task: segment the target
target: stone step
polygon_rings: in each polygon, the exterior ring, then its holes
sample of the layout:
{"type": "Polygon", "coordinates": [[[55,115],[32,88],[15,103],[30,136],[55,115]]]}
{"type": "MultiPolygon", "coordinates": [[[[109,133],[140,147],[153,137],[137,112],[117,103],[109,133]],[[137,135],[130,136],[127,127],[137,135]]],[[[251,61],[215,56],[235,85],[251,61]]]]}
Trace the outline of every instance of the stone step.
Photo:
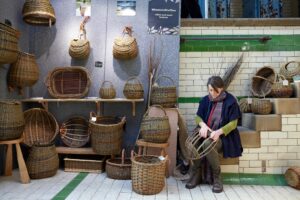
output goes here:
{"type": "Polygon", "coordinates": [[[277,114],[261,115],[259,115],[251,113],[243,113],[242,116],[242,126],[256,131],[281,131],[281,115],[277,114]]]}
{"type": "Polygon", "coordinates": [[[238,128],[240,135],[243,148],[260,148],[261,144],[260,132],[258,131],[252,130],[248,128],[240,126],[238,128]]]}
{"type": "Polygon", "coordinates": [[[300,98],[270,98],[270,99],[272,103],[272,107],[274,115],[275,114],[300,114],[300,98]]]}

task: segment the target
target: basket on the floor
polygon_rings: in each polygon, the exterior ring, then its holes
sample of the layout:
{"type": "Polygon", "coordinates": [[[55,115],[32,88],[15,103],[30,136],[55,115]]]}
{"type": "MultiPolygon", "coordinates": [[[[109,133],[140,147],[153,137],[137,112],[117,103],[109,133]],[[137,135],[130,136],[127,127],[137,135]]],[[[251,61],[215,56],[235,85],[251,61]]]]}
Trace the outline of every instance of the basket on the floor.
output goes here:
{"type": "Polygon", "coordinates": [[[167,76],[161,76],[157,78],[153,86],[152,85],[151,98],[151,104],[157,104],[162,106],[166,108],[174,107],[177,102],[177,99],[176,86],[172,78],[171,78],[167,76]],[[158,81],[162,78],[165,78],[171,81],[172,83],[172,85],[168,86],[162,86],[158,85],[158,81]]]}
{"type": "Polygon", "coordinates": [[[0,141],[3,140],[10,140],[20,138],[23,132],[25,124],[24,117],[22,109],[22,106],[20,102],[10,101],[0,101],[0,141]]]}
{"type": "Polygon", "coordinates": [[[89,131],[91,135],[91,144],[94,151],[95,152],[100,155],[110,155],[119,154],[121,151],[122,139],[123,128],[125,124],[125,117],[121,118],[117,117],[105,116],[97,116],[93,113],[91,113],[91,117],[89,123],[89,131]]]}
{"type": "Polygon", "coordinates": [[[271,94],[269,94],[273,97],[282,98],[286,98],[291,97],[293,93],[293,89],[291,85],[289,84],[288,79],[287,81],[283,75],[278,75],[277,73],[276,79],[271,88],[271,94]],[[283,81],[285,81],[287,82],[287,86],[286,84],[285,86],[283,81]]]}
{"type": "Polygon", "coordinates": [[[125,180],[131,179],[131,160],[126,158],[125,157],[125,152],[123,148],[122,153],[122,157],[120,158],[113,158],[106,160],[106,172],[108,177],[112,179],[125,180]]]}
{"type": "Polygon", "coordinates": [[[165,116],[158,116],[152,117],[154,116],[149,116],[149,111],[151,107],[147,110],[143,117],[141,124],[140,131],[141,138],[145,140],[147,142],[159,143],[163,143],[167,142],[170,135],[170,128],[169,119],[165,111],[161,106],[157,105],[153,105],[153,107],[155,107],[159,108],[163,111],[164,115],[165,116]]]}
{"type": "Polygon", "coordinates": [[[144,94],[143,86],[139,79],[136,77],[130,77],[126,82],[124,86],[123,92],[124,96],[128,99],[138,99],[143,98],[144,94]]]}
{"type": "Polygon", "coordinates": [[[33,145],[30,151],[26,164],[30,178],[35,179],[39,179],[44,178],[51,177],[55,175],[59,167],[59,159],[54,144],[40,145],[37,144],[33,145]]]}
{"type": "Polygon", "coordinates": [[[57,134],[58,134],[59,128],[56,120],[52,114],[47,111],[43,109],[38,108],[34,108],[24,112],[25,124],[24,134],[24,138],[23,143],[24,143],[29,146],[33,146],[31,145],[36,144],[46,145],[50,144],[54,141],[57,134]]]}
{"type": "Polygon", "coordinates": [[[10,67],[8,74],[8,86],[12,88],[17,88],[21,89],[24,87],[28,87],[32,86],[38,81],[39,77],[39,69],[34,55],[32,54],[27,53],[23,52],[19,52],[18,55],[17,61],[13,63],[10,67]]]}
{"type": "Polygon", "coordinates": [[[289,82],[292,82],[293,81],[293,77],[297,75],[300,75],[300,62],[292,61],[289,62],[282,66],[280,68],[279,74],[283,75],[289,82]],[[292,69],[288,69],[288,66],[292,65],[290,64],[295,64],[296,66],[295,68],[291,70],[292,69]]]}
{"type": "Polygon", "coordinates": [[[56,20],[54,8],[52,6],[49,0],[26,0],[23,6],[22,15],[23,15],[23,19],[26,23],[34,25],[39,25],[50,26],[55,24],[56,20]]]}
{"type": "Polygon", "coordinates": [[[88,143],[90,138],[88,131],[88,121],[82,117],[73,117],[62,123],[60,130],[60,136],[64,144],[65,144],[70,147],[81,147],[88,143]]]}
{"type": "Polygon", "coordinates": [[[252,112],[251,111],[251,104],[249,104],[248,99],[249,98],[243,98],[239,100],[239,105],[241,112],[246,113],[252,112]]]}
{"type": "Polygon", "coordinates": [[[287,184],[296,189],[300,190],[300,167],[291,167],[287,169],[285,173],[285,179],[287,183],[287,184]]]}
{"type": "Polygon", "coordinates": [[[251,108],[253,113],[258,114],[266,115],[271,113],[272,111],[272,105],[271,101],[267,99],[262,99],[254,98],[253,97],[252,102],[251,108]]]}
{"type": "Polygon", "coordinates": [[[136,193],[144,195],[153,195],[158,193],[162,191],[162,190],[165,185],[165,173],[167,157],[163,160],[160,160],[158,156],[144,155],[142,156],[133,156],[131,157],[132,165],[131,174],[132,184],[132,188],[136,193]]]}
{"type": "Polygon", "coordinates": [[[19,40],[19,32],[10,26],[7,25],[3,23],[0,23],[0,64],[7,64],[15,62],[17,59],[18,54],[19,50],[18,44],[19,40]]]}
{"type": "Polygon", "coordinates": [[[107,99],[112,99],[116,97],[116,91],[112,83],[113,82],[107,81],[103,81],[103,83],[101,85],[99,93],[100,98],[107,99]]]}
{"type": "Polygon", "coordinates": [[[58,67],[48,73],[45,83],[49,92],[52,97],[57,98],[81,98],[87,95],[89,91],[90,83],[91,83],[89,74],[86,68],[81,67],[77,67],[71,66],[73,67],[58,67]]]}
{"type": "Polygon", "coordinates": [[[105,157],[97,155],[69,155],[65,158],[64,159],[64,171],[69,172],[80,172],[97,173],[101,173],[105,171],[105,167],[104,169],[105,163],[105,157]]]}

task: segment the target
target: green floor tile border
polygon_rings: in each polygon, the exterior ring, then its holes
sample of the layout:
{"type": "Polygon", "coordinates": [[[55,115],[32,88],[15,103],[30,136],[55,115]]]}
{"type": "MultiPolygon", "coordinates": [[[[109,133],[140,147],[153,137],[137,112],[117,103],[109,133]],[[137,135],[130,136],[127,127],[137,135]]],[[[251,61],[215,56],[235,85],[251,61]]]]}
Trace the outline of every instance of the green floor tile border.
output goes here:
{"type": "Polygon", "coordinates": [[[286,182],[283,174],[260,174],[240,173],[222,173],[222,179],[224,184],[233,185],[259,185],[278,186],[287,186],[287,184],[286,182]]]}
{"type": "Polygon", "coordinates": [[[236,38],[236,37],[240,38],[245,37],[252,38],[261,37],[264,35],[181,35],[181,38],[186,39],[185,42],[181,42],[180,47],[180,52],[213,52],[217,51],[228,52],[228,51],[232,52],[240,52],[246,41],[249,45],[249,51],[300,51],[300,35],[296,34],[297,35],[269,35],[272,39],[265,43],[261,43],[260,41],[256,40],[246,40],[242,39],[240,40],[188,40],[188,38],[221,38],[232,37],[236,38]]]}
{"type": "MultiPolygon", "coordinates": [[[[204,97],[179,97],[177,100],[178,103],[199,103],[199,101],[204,97]]],[[[242,98],[248,98],[245,96],[237,96],[237,99],[240,100],[242,98]]]]}
{"type": "Polygon", "coordinates": [[[82,173],[80,173],[69,182],[63,189],[52,198],[52,200],[62,200],[66,199],[71,192],[81,183],[88,174],[89,173],[80,172],[82,173]]]}

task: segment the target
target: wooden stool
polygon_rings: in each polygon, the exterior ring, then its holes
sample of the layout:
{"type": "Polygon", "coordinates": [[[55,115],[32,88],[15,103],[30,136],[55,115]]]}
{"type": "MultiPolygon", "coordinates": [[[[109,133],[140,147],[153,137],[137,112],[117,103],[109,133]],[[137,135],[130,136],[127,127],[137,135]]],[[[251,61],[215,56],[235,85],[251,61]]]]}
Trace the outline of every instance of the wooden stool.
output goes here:
{"type": "MultiPolygon", "coordinates": [[[[148,150],[148,147],[153,148],[160,148],[160,155],[165,157],[167,155],[166,150],[166,149],[169,145],[169,143],[155,143],[147,142],[142,139],[138,139],[136,143],[138,146],[138,155],[146,155],[148,150]]],[[[166,166],[166,177],[169,177],[168,164],[166,166]]]]}
{"type": "Polygon", "coordinates": [[[15,144],[16,148],[17,158],[19,169],[20,176],[21,182],[25,184],[30,182],[30,179],[28,173],[27,168],[25,164],[24,160],[20,146],[20,142],[22,142],[23,138],[19,138],[19,139],[3,141],[0,141],[0,145],[3,144],[4,144],[8,145],[6,155],[5,170],[4,175],[7,176],[11,176],[12,174],[12,167],[13,163],[12,154],[12,145],[15,144]]]}

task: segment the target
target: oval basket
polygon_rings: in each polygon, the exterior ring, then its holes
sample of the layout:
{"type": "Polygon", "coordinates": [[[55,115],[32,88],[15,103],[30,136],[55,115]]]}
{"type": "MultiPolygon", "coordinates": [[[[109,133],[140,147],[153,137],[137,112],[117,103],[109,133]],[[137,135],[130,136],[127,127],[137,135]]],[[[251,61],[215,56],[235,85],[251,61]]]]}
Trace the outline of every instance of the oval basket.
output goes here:
{"type": "Polygon", "coordinates": [[[277,73],[276,78],[276,79],[271,88],[271,96],[277,98],[288,98],[292,96],[293,92],[293,88],[285,78],[283,75],[278,75],[277,73]],[[285,80],[286,80],[288,85],[284,85],[283,82],[285,80]]]}
{"type": "Polygon", "coordinates": [[[25,124],[24,134],[24,138],[23,143],[24,143],[29,146],[32,146],[33,144],[48,145],[52,143],[55,139],[56,135],[58,134],[59,128],[56,120],[52,114],[43,109],[38,108],[34,108],[24,112],[25,124]]]}
{"type": "Polygon", "coordinates": [[[89,55],[90,51],[90,44],[88,40],[86,39],[73,39],[70,43],[69,51],[69,55],[73,58],[78,59],[87,59],[89,55]]]}
{"type": "Polygon", "coordinates": [[[249,113],[252,112],[251,109],[251,104],[248,103],[248,99],[247,98],[243,98],[239,100],[239,105],[241,112],[245,113],[249,113]]]}
{"type": "Polygon", "coordinates": [[[136,77],[130,77],[126,82],[124,86],[123,92],[124,96],[128,99],[138,99],[143,98],[144,94],[143,86],[139,79],[136,77]]]}
{"type": "Polygon", "coordinates": [[[64,144],[65,144],[70,147],[81,147],[88,143],[90,138],[88,131],[88,121],[86,120],[82,117],[72,117],[63,123],[60,128],[60,136],[64,144]]]}
{"type": "Polygon", "coordinates": [[[71,66],[73,67],[58,67],[51,71],[48,75],[46,79],[45,83],[49,92],[52,97],[57,98],[81,98],[87,95],[89,91],[90,83],[90,77],[88,72],[85,68],[81,67],[75,67],[71,66]]]}
{"type": "Polygon", "coordinates": [[[104,81],[101,85],[99,93],[100,98],[107,99],[112,99],[116,97],[116,91],[112,83],[113,82],[108,81],[104,81]]]}
{"type": "Polygon", "coordinates": [[[264,96],[270,95],[272,88],[273,83],[272,81],[260,76],[253,76],[252,78],[251,87],[251,91],[254,96],[259,97],[266,97],[264,96]]]}
{"type": "Polygon", "coordinates": [[[289,82],[292,82],[293,81],[293,77],[297,75],[300,75],[300,62],[292,61],[289,62],[284,65],[285,66],[280,67],[279,74],[284,76],[289,82]],[[291,64],[296,64],[297,66],[293,69],[288,69],[288,66],[291,64]]]}
{"type": "Polygon", "coordinates": [[[271,113],[272,111],[272,103],[267,99],[262,99],[254,98],[253,97],[252,102],[251,108],[253,113],[258,114],[266,115],[271,113]]]}
{"type": "Polygon", "coordinates": [[[114,58],[124,60],[129,60],[134,58],[137,57],[138,52],[138,48],[136,40],[133,36],[132,38],[132,32],[133,32],[131,27],[125,27],[123,31],[123,36],[115,38],[113,46],[113,54],[114,58]]]}
{"type": "Polygon", "coordinates": [[[131,179],[131,160],[129,159],[125,159],[125,157],[124,148],[122,151],[122,157],[120,158],[110,159],[106,160],[106,165],[105,170],[107,174],[108,177],[112,179],[124,180],[128,180],[131,179]]]}

